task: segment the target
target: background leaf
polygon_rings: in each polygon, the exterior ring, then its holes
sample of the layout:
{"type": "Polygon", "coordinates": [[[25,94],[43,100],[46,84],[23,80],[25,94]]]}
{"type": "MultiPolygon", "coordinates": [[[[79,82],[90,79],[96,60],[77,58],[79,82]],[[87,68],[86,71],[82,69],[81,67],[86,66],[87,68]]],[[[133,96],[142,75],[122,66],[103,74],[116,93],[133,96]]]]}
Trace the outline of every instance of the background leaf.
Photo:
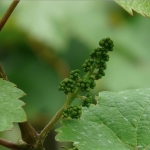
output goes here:
{"type": "Polygon", "coordinates": [[[138,148],[138,150],[148,150],[150,147],[150,130],[149,126],[150,122],[150,88],[146,89],[128,90],[120,92],[100,92],[98,99],[98,105],[92,105],[88,108],[84,108],[82,116],[80,120],[62,120],[63,127],[58,129],[57,130],[58,134],[56,137],[57,140],[62,141],[71,141],[75,143],[73,144],[81,150],[86,150],[84,149],[90,150],[94,149],[101,150],[106,150],[111,149],[118,150],[123,149],[133,150],[138,148]]]}
{"type": "Polygon", "coordinates": [[[22,106],[25,104],[21,101],[17,99],[25,95],[24,92],[17,88],[15,86],[13,83],[6,81],[2,79],[0,79],[0,131],[11,130],[13,126],[12,123],[13,122],[22,122],[26,121],[26,116],[24,111],[21,106],[22,106]]]}
{"type": "Polygon", "coordinates": [[[115,2],[116,2],[120,5],[127,11],[132,15],[133,15],[133,10],[141,14],[141,15],[150,17],[150,1],[148,0],[115,0],[115,2]]]}

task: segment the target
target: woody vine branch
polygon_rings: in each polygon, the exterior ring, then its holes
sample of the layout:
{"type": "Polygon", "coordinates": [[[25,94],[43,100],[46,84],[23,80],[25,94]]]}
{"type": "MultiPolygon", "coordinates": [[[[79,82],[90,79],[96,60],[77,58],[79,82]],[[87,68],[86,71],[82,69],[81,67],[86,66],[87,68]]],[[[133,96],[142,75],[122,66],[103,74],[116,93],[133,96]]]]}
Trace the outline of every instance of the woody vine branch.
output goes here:
{"type": "Polygon", "coordinates": [[[13,0],[13,1],[10,6],[7,10],[6,12],[0,21],[0,32],[4,26],[12,13],[18,4],[20,0],[13,0]]]}

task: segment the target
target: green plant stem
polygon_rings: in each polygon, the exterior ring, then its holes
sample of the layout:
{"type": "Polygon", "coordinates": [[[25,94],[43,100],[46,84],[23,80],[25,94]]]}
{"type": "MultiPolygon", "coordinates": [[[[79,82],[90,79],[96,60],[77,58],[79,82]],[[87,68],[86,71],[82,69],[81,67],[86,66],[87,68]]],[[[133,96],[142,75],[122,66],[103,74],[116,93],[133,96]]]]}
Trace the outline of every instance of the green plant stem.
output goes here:
{"type": "MultiPolygon", "coordinates": [[[[39,135],[36,145],[38,145],[39,142],[44,142],[45,139],[47,135],[59,119],[60,119],[64,109],[65,108],[71,104],[73,100],[77,97],[80,90],[80,88],[77,88],[74,93],[70,93],[66,96],[68,96],[66,101],[62,107],[61,108],[52,119],[45,127],[41,132],[39,135]]],[[[84,78],[85,79],[87,79],[92,75],[95,68],[95,65],[93,65],[91,69],[92,70],[88,72],[84,78]]]]}
{"type": "Polygon", "coordinates": [[[69,93],[68,96],[67,100],[66,101],[62,107],[61,108],[52,119],[41,132],[39,135],[39,137],[37,141],[37,145],[38,143],[39,142],[44,142],[45,138],[55,124],[59,119],[60,119],[64,109],[65,108],[70,105],[75,98],[78,93],[80,90],[78,87],[75,92],[73,94],[69,93]]]}
{"type": "Polygon", "coordinates": [[[77,95],[79,96],[76,97],[82,100],[82,99],[86,97],[84,96],[77,95]]]}
{"type": "Polygon", "coordinates": [[[18,123],[21,133],[21,134],[23,141],[24,141],[30,145],[34,145],[35,144],[38,137],[38,135],[36,131],[35,130],[27,120],[26,122],[20,123],[18,123]]]}
{"type": "Polygon", "coordinates": [[[8,9],[0,21],[0,31],[1,31],[8,19],[15,8],[19,2],[21,0],[13,0],[13,1],[8,9]]]}
{"type": "Polygon", "coordinates": [[[0,65],[0,78],[4,79],[4,80],[8,81],[8,79],[3,68],[1,64],[0,65]]]}
{"type": "Polygon", "coordinates": [[[0,145],[1,145],[8,148],[15,149],[19,149],[20,147],[18,144],[8,141],[4,139],[0,138],[0,145]]]}

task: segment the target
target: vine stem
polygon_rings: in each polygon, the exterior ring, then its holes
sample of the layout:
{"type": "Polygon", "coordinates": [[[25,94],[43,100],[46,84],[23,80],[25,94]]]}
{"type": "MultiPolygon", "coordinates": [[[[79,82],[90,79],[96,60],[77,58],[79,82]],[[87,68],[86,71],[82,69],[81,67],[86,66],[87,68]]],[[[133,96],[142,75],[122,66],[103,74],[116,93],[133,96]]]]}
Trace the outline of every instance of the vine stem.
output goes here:
{"type": "Polygon", "coordinates": [[[12,149],[16,148],[14,149],[19,148],[21,147],[19,146],[17,146],[19,145],[10,141],[8,141],[4,139],[0,138],[0,145],[1,145],[8,148],[14,148],[12,149]]]}
{"type": "Polygon", "coordinates": [[[4,80],[8,81],[8,79],[3,68],[1,64],[0,65],[0,78],[4,79],[4,80]]]}
{"type": "Polygon", "coordinates": [[[41,132],[39,135],[37,142],[37,144],[41,142],[44,142],[45,138],[55,124],[61,117],[62,114],[64,109],[65,108],[71,104],[74,99],[77,95],[80,90],[78,87],[75,92],[73,94],[69,93],[66,101],[64,104],[52,119],[45,127],[41,132]]]}
{"type": "MultiPolygon", "coordinates": [[[[64,109],[65,108],[71,104],[73,100],[77,97],[80,90],[80,88],[77,88],[74,93],[70,93],[67,95],[67,99],[65,103],[64,104],[52,119],[45,127],[41,132],[39,135],[38,139],[36,143],[37,147],[40,142],[44,142],[45,139],[47,135],[53,127],[58,120],[60,119],[64,109]]],[[[93,65],[91,69],[84,78],[85,79],[87,79],[92,75],[95,68],[95,65],[93,65]]]]}
{"type": "Polygon", "coordinates": [[[13,0],[13,1],[10,6],[7,10],[6,12],[0,21],[0,31],[1,31],[8,19],[15,8],[19,2],[21,0],[13,0]]]}

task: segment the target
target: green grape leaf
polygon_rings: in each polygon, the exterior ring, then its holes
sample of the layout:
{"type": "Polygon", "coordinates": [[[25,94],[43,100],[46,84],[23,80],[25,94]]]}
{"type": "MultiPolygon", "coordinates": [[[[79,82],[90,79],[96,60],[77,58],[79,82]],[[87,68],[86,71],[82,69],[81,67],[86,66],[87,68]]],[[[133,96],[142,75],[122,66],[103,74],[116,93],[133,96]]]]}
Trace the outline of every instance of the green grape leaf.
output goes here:
{"type": "Polygon", "coordinates": [[[80,150],[122,150],[136,150],[134,149],[142,150],[146,150],[150,149],[150,88],[146,88],[148,89],[143,89],[129,90],[118,92],[100,92],[97,98],[97,105],[92,105],[88,108],[83,108],[83,112],[81,118],[77,120],[63,120],[62,123],[63,127],[59,128],[56,130],[58,133],[55,140],[62,141],[68,141],[73,142],[76,147],[80,150]]]}
{"type": "Polygon", "coordinates": [[[25,95],[24,92],[14,86],[16,85],[12,83],[4,80],[0,78],[0,131],[11,130],[13,126],[12,122],[22,122],[26,121],[26,115],[22,107],[20,107],[24,105],[24,102],[23,102],[17,99],[25,95]]]}
{"type": "Polygon", "coordinates": [[[129,13],[132,15],[133,15],[133,10],[141,14],[141,15],[150,17],[150,1],[148,0],[115,0],[116,4],[117,3],[122,7],[129,13]]]}

